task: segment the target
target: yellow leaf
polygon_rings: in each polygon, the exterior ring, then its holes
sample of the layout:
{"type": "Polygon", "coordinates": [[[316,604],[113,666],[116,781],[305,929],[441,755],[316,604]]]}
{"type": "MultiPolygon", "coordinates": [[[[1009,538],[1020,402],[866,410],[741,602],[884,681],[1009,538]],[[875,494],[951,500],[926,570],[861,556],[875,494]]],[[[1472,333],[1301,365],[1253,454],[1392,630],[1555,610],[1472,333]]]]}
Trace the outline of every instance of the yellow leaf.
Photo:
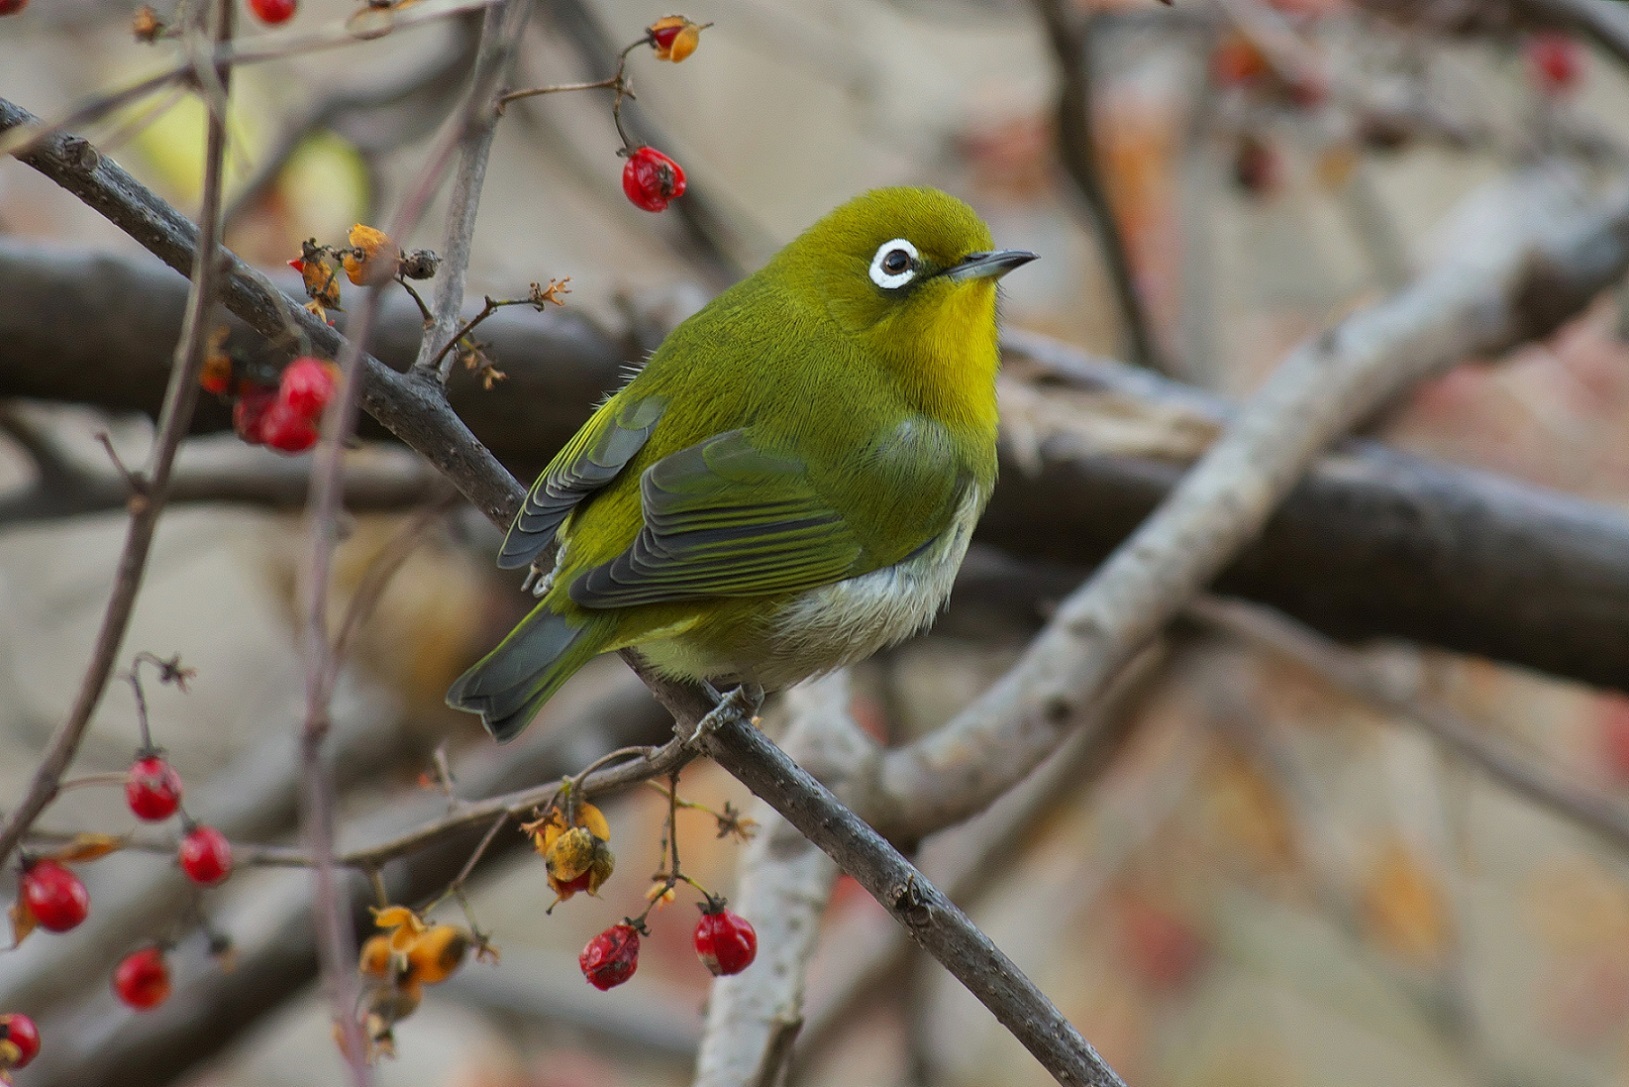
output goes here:
{"type": "Polygon", "coordinates": [[[8,912],[11,922],[13,937],[13,948],[19,946],[35,928],[37,924],[37,920],[24,900],[20,898],[13,903],[8,912]]]}
{"type": "Polygon", "coordinates": [[[592,804],[584,802],[579,805],[578,818],[578,825],[588,829],[594,836],[602,841],[609,841],[610,836],[610,829],[607,820],[599,808],[592,804]]]}
{"type": "Polygon", "coordinates": [[[91,833],[80,833],[59,849],[49,855],[50,859],[62,862],[83,862],[97,859],[119,850],[125,845],[125,839],[114,835],[91,833]]]}

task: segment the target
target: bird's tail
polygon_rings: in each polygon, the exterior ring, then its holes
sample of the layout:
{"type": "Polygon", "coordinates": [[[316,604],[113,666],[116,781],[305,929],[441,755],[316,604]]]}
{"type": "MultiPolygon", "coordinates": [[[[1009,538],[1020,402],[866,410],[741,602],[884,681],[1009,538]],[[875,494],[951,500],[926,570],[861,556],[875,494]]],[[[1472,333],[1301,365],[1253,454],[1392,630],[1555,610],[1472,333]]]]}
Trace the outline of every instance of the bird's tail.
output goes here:
{"type": "Polygon", "coordinates": [[[546,602],[535,608],[499,645],[467,671],[450,687],[445,701],[454,708],[479,713],[487,730],[501,743],[516,737],[561,685],[604,648],[594,621],[559,614],[546,602]]]}

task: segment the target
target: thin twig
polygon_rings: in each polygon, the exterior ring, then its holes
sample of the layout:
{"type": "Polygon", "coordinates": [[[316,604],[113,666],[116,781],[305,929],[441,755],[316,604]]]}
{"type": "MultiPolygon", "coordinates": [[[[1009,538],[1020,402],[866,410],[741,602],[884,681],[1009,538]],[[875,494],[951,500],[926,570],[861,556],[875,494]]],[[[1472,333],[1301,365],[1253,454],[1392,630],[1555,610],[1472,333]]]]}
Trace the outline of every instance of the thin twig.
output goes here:
{"type": "MultiPolygon", "coordinates": [[[[307,714],[302,739],[307,807],[306,840],[313,857],[314,908],[320,958],[354,1082],[361,1087],[371,1080],[361,1023],[351,1011],[357,1004],[359,982],[352,968],[355,940],[350,916],[342,907],[333,854],[333,792],[321,751],[329,728],[329,706],[340,666],[328,633],[326,607],[341,498],[343,447],[352,432],[359,407],[364,346],[379,309],[386,283],[379,283],[365,294],[361,312],[339,359],[341,374],[339,397],[326,413],[316,454],[308,516],[310,535],[306,572],[304,649],[306,657],[307,714]]],[[[529,6],[519,0],[504,0],[486,11],[474,82],[459,124],[449,129],[391,222],[388,234],[403,238],[424,211],[454,141],[465,146],[466,162],[459,175],[460,184],[467,180],[471,129],[485,128],[490,142],[489,101],[501,77],[529,6]]],[[[468,236],[442,267],[443,278],[457,280],[460,295],[468,248],[468,236]]],[[[473,231],[473,207],[465,214],[456,197],[449,221],[473,231]]],[[[473,180],[478,190],[481,173],[477,172],[473,180]]],[[[450,225],[449,239],[458,236],[450,225]]]]}
{"type": "Polygon", "coordinates": [[[444,388],[450,376],[451,363],[435,364],[445,352],[440,347],[455,342],[452,333],[458,323],[479,205],[490,150],[500,115],[495,102],[533,5],[520,0],[503,0],[486,11],[471,92],[461,117],[459,160],[453,179],[441,252],[443,260],[433,296],[431,323],[409,375],[423,380],[433,376],[444,388]]]}

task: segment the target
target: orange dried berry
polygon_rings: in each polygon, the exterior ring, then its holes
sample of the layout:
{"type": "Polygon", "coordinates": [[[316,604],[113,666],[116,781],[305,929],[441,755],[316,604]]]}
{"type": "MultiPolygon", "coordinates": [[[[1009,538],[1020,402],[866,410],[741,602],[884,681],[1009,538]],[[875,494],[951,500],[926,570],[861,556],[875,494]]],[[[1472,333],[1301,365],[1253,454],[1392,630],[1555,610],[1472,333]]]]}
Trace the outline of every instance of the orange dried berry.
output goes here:
{"type": "Polygon", "coordinates": [[[416,913],[407,907],[393,905],[373,910],[376,926],[388,934],[390,952],[406,953],[429,927],[416,913]]]}
{"type": "Polygon", "coordinates": [[[199,378],[199,384],[205,391],[218,395],[226,395],[231,391],[233,371],[233,360],[220,343],[211,342],[211,348],[202,365],[199,378]]]}
{"type": "Polygon", "coordinates": [[[549,884],[563,902],[580,890],[594,895],[614,870],[614,856],[606,843],[585,827],[574,827],[558,836],[544,855],[549,884]]]}
{"type": "MultiPolygon", "coordinates": [[[[298,262],[297,270],[301,273],[305,290],[309,298],[321,308],[340,309],[340,288],[338,280],[338,270],[332,261],[315,242],[314,238],[304,243],[302,256],[298,262]]],[[[290,261],[292,267],[297,263],[290,261]]]]}
{"type": "Polygon", "coordinates": [[[647,28],[647,37],[655,51],[656,59],[679,63],[694,53],[699,44],[699,33],[710,24],[696,24],[683,15],[671,15],[658,20],[647,28]]]}
{"type": "Polygon", "coordinates": [[[342,263],[347,276],[353,284],[364,286],[388,280],[395,275],[400,258],[400,250],[386,233],[364,224],[354,224],[348,235],[349,249],[342,255],[342,263]]]}
{"type": "Polygon", "coordinates": [[[154,8],[145,4],[136,10],[132,19],[132,32],[137,41],[150,44],[157,41],[163,34],[167,26],[158,16],[154,8]]]}
{"type": "Polygon", "coordinates": [[[454,925],[435,924],[422,934],[407,954],[407,983],[435,984],[447,979],[462,965],[473,942],[471,933],[454,925]]]}
{"type": "Polygon", "coordinates": [[[383,980],[389,979],[395,971],[392,962],[391,936],[381,933],[376,934],[365,941],[360,950],[358,969],[362,975],[383,980]]]}

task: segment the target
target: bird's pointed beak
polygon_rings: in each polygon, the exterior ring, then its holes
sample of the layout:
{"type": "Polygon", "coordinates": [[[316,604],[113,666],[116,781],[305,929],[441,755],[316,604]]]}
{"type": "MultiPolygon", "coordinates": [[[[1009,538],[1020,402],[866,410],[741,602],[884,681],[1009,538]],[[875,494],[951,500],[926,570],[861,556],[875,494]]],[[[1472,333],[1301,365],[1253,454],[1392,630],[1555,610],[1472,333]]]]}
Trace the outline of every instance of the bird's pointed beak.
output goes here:
{"type": "Polygon", "coordinates": [[[978,279],[998,279],[1009,271],[1035,260],[1037,255],[1029,251],[1011,249],[970,253],[956,264],[944,270],[941,274],[954,282],[963,282],[978,279]]]}

